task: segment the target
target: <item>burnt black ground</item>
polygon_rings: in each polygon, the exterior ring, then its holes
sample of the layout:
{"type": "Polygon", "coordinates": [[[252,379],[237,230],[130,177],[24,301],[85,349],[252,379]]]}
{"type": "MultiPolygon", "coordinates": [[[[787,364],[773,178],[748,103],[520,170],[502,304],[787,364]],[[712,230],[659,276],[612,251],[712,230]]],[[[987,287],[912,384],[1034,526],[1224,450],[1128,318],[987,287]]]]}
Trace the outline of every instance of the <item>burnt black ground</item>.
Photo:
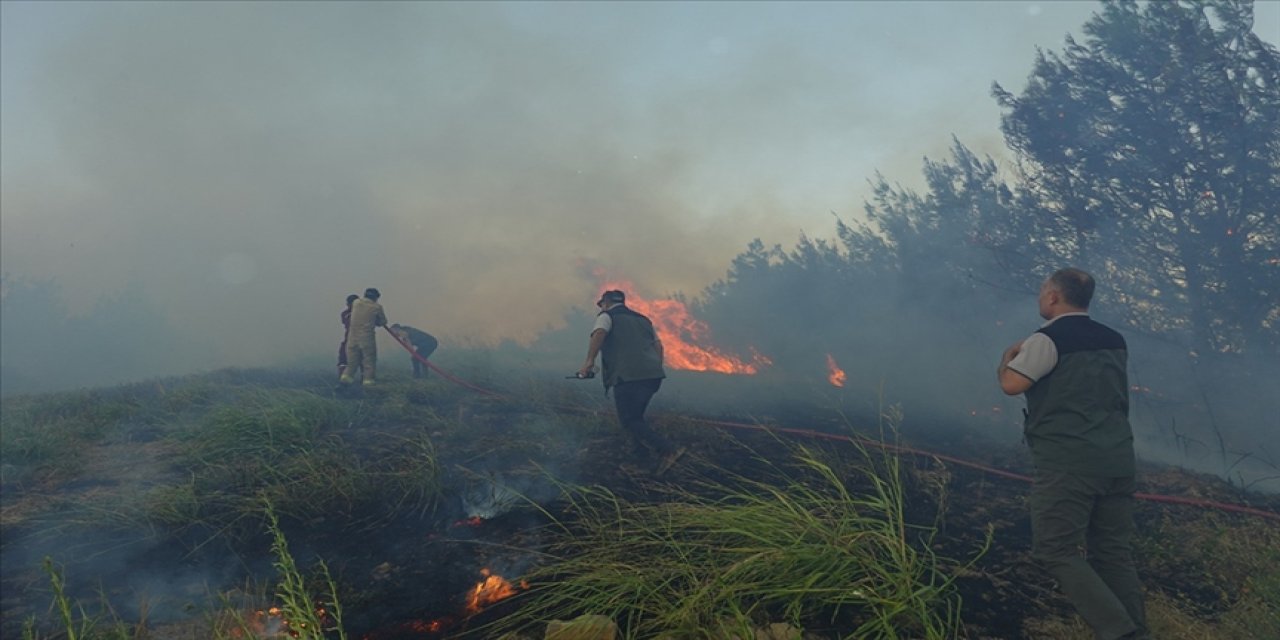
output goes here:
{"type": "MultiPolygon", "coordinates": [[[[338,582],[349,636],[371,640],[449,637],[502,615],[519,601],[500,604],[469,620],[464,610],[466,592],[480,580],[482,567],[512,579],[533,564],[546,545],[539,509],[527,504],[477,525],[469,524],[456,489],[431,513],[404,516],[373,526],[379,514],[356,512],[333,518],[281,523],[299,565],[308,568],[323,558],[338,582]]],[[[65,564],[74,598],[91,608],[106,592],[121,617],[137,621],[142,597],[150,600],[149,625],[199,619],[210,606],[211,594],[249,584],[268,584],[274,579],[268,538],[263,534],[230,544],[205,531],[139,536],[71,526],[55,508],[38,518],[5,528],[3,538],[3,637],[15,637],[27,616],[45,614],[50,598],[47,578],[39,570],[40,557],[47,554],[65,564]]],[[[1024,622],[1032,618],[1069,616],[1071,611],[1050,580],[1029,561],[1030,539],[1023,483],[917,456],[902,457],[908,492],[908,519],[917,525],[940,527],[933,548],[942,557],[963,561],[976,555],[990,527],[994,537],[989,550],[957,580],[970,638],[1025,638],[1024,622]]],[[[560,397],[541,405],[520,405],[481,397],[419,393],[408,400],[454,418],[452,430],[433,435],[455,487],[464,479],[495,470],[529,476],[548,473],[565,482],[599,484],[630,500],[664,500],[646,471],[650,462],[637,457],[599,397],[566,409],[560,397]],[[582,419],[598,423],[585,431],[582,427],[582,419]]],[[[689,420],[701,417],[839,433],[847,432],[853,424],[872,424],[873,416],[851,412],[838,415],[797,402],[758,402],[724,414],[695,416],[660,405],[653,413],[654,424],[691,452],[663,481],[691,488],[698,477],[759,474],[762,456],[781,462],[787,451],[779,443],[800,441],[759,432],[712,427],[689,420]]],[[[904,443],[1022,473],[1028,472],[1025,451],[940,421],[920,426],[909,421],[900,433],[904,443]]],[[[1205,617],[1217,614],[1223,605],[1221,594],[1205,587],[1196,567],[1165,563],[1156,567],[1138,562],[1147,586],[1180,595],[1199,604],[1205,617]]],[[[1241,497],[1217,479],[1151,468],[1153,478],[1141,490],[1191,493],[1230,501],[1241,497]]],[[[49,500],[120,489],[112,478],[81,478],[49,489],[49,500]]],[[[1199,516],[1193,508],[1142,503],[1138,511],[1139,530],[1156,528],[1170,518],[1199,516]]],[[[282,378],[244,373],[235,382],[330,391],[330,382],[308,377],[282,378]]],[[[857,455],[845,444],[814,440],[803,444],[842,455],[857,455]]],[[[533,491],[540,508],[557,513],[554,491],[533,491]]],[[[370,390],[360,401],[379,402],[397,389],[370,390]]],[[[342,435],[358,451],[364,435],[358,429],[342,435]]],[[[1260,506],[1280,507],[1280,500],[1250,495],[1260,506]]],[[[413,425],[379,424],[376,429],[383,432],[413,425]]],[[[4,487],[7,495],[29,487],[4,487]]]]}

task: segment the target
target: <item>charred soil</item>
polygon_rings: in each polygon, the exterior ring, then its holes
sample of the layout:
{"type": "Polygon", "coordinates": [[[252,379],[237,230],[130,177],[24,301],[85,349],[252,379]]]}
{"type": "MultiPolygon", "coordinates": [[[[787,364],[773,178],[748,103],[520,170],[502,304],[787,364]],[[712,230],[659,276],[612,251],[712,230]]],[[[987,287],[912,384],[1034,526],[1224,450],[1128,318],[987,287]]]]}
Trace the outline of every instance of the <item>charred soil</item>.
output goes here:
{"type": "MultiPolygon", "coordinates": [[[[390,379],[359,397],[335,397],[327,377],[294,372],[226,372],[85,394],[6,398],[3,485],[3,637],[19,637],[30,624],[45,637],[59,637],[43,557],[51,558],[67,581],[67,596],[87,618],[126,625],[137,637],[214,638],[220,608],[270,608],[275,576],[260,501],[272,500],[299,566],[325,561],[338,587],[347,637],[375,640],[490,636],[493,622],[518,614],[530,587],[521,577],[553,564],[574,518],[572,487],[602,487],[626,505],[666,504],[681,495],[714,502],[716,489],[744,479],[768,481],[770,469],[786,469],[799,443],[839,469],[854,469],[863,455],[847,442],[712,424],[725,416],[694,416],[667,406],[652,413],[653,425],[690,451],[669,473],[654,476],[656,461],[635,450],[602,398],[530,382],[510,393],[519,402],[460,391],[442,380],[390,379]]],[[[1025,484],[921,455],[897,455],[908,543],[935,553],[961,601],[962,633],[972,638],[1088,638],[1050,579],[1031,563],[1025,484]]],[[[1183,629],[1167,637],[1265,637],[1280,608],[1280,530],[1275,521],[1194,507],[1140,502],[1136,561],[1152,600],[1153,628],[1183,629]]],[[[755,416],[757,428],[770,425],[889,440],[1005,468],[1026,464],[1021,451],[960,431],[912,432],[908,405],[905,429],[886,434],[879,426],[792,408],[755,416]]],[[[1148,465],[1139,490],[1243,503],[1278,512],[1276,497],[1244,493],[1215,478],[1148,465]]],[[[810,637],[843,638],[860,621],[857,608],[817,609],[801,620],[810,637]]],[[[783,612],[763,605],[752,613],[761,625],[782,620],[783,612]]],[[[849,472],[852,491],[866,483],[849,472]]]]}

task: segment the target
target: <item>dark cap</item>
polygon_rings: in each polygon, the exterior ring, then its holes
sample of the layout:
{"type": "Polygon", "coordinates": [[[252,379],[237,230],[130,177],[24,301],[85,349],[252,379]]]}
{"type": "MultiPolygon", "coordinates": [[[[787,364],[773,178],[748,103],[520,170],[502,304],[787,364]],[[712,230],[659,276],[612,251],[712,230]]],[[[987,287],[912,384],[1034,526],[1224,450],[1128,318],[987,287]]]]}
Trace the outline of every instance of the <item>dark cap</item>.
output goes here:
{"type": "Polygon", "coordinates": [[[597,304],[598,305],[605,302],[621,303],[625,303],[625,293],[619,290],[608,290],[603,292],[597,304]]]}
{"type": "Polygon", "coordinates": [[[349,306],[356,300],[361,296],[354,294],[352,294],[347,296],[346,300],[346,304],[349,306]]]}
{"type": "Polygon", "coordinates": [[[380,292],[375,288],[370,288],[365,289],[364,296],[369,299],[374,300],[378,299],[380,296],[380,292]]]}

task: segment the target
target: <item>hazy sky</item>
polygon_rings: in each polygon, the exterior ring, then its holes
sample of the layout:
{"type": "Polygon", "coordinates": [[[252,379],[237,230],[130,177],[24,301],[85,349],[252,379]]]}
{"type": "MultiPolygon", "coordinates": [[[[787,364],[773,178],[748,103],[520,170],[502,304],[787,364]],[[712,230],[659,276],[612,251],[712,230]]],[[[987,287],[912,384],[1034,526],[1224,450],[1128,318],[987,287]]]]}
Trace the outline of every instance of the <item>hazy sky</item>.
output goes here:
{"type": "MultiPolygon", "coordinates": [[[[798,235],[832,236],[832,212],[856,220],[875,170],[906,185],[918,184],[922,156],[944,157],[953,133],[977,151],[1000,154],[999,110],[988,95],[992,81],[1020,90],[1039,46],[1055,50],[1101,6],[1094,2],[602,3],[66,3],[0,3],[0,180],[0,269],[11,276],[56,280],[75,310],[135,283],[192,339],[217,340],[226,364],[257,365],[303,353],[332,350],[344,294],[378,286],[390,318],[450,336],[529,338],[597,294],[592,266],[635,282],[641,294],[695,293],[718,277],[752,237],[790,245],[798,235]]],[[[1258,32],[1274,43],[1280,30],[1280,5],[1268,2],[1257,7],[1258,32]]]]}

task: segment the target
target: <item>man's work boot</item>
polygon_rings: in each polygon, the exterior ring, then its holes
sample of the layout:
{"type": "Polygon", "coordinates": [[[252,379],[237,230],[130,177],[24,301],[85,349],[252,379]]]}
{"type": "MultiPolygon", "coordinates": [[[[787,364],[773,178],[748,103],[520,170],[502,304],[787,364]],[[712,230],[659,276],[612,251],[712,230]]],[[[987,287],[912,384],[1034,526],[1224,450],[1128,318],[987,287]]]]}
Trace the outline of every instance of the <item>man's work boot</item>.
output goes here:
{"type": "Polygon", "coordinates": [[[355,381],[353,377],[345,373],[341,375],[339,380],[340,384],[351,384],[355,381]]]}
{"type": "Polygon", "coordinates": [[[362,382],[363,386],[374,386],[375,384],[375,380],[371,378],[365,378],[362,382]]]}
{"type": "Polygon", "coordinates": [[[654,472],[654,476],[662,476],[686,453],[687,449],[682,446],[665,454],[659,462],[654,472]]]}

